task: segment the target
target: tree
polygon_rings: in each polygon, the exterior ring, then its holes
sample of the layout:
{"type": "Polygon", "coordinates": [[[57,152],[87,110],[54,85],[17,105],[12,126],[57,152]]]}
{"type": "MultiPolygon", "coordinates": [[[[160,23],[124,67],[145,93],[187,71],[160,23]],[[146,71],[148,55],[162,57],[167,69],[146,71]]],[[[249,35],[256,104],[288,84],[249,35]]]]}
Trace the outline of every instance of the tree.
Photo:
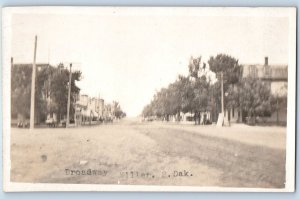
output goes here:
{"type": "Polygon", "coordinates": [[[194,93],[194,97],[192,105],[194,111],[195,117],[195,124],[200,124],[200,113],[208,111],[210,108],[210,98],[209,94],[210,86],[208,82],[206,81],[206,77],[204,76],[201,77],[196,79],[194,83],[194,87],[193,91],[194,93]],[[198,123],[197,121],[198,118],[198,123]]]}
{"type": "Polygon", "coordinates": [[[13,66],[11,70],[11,114],[12,118],[21,117],[25,119],[28,119],[30,115],[29,113],[30,111],[30,104],[31,84],[31,80],[32,68],[27,66],[28,65],[21,65],[17,67],[13,66]]]}
{"type": "Polygon", "coordinates": [[[200,69],[201,61],[201,56],[197,57],[199,58],[195,58],[191,57],[189,62],[188,69],[189,67],[189,72],[190,76],[194,78],[198,78],[198,73],[200,69]]]}
{"type": "Polygon", "coordinates": [[[113,102],[113,114],[116,118],[120,119],[126,116],[126,113],[122,111],[121,107],[119,103],[120,102],[114,101],[113,102]]]}
{"type": "Polygon", "coordinates": [[[186,76],[179,75],[175,82],[171,83],[167,88],[163,88],[155,94],[153,99],[149,105],[145,106],[143,113],[144,116],[153,116],[162,117],[169,122],[169,115],[177,116],[175,118],[178,122],[180,119],[180,112],[187,113],[187,112],[194,113],[195,120],[196,122],[196,116],[200,121],[200,112],[206,111],[210,109],[211,105],[210,100],[210,92],[209,94],[210,83],[205,76],[198,77],[199,72],[202,68],[200,67],[201,63],[201,55],[197,58],[191,57],[190,62],[188,66],[189,70],[189,76],[185,77],[186,76]]]}
{"type": "MultiPolygon", "coordinates": [[[[223,83],[224,93],[228,93],[227,98],[224,102],[224,106],[228,109],[235,107],[239,107],[241,109],[240,101],[239,96],[240,88],[240,84],[242,77],[242,66],[238,63],[238,59],[235,58],[225,54],[219,54],[215,57],[211,56],[208,62],[211,71],[215,72],[219,77],[222,72],[224,78],[223,79],[223,83]],[[238,88],[235,91],[234,87],[238,88]]],[[[216,104],[221,104],[221,100],[219,92],[215,90],[214,95],[214,100],[216,104]]],[[[220,90],[221,86],[221,84],[219,80],[214,87],[220,90]]],[[[219,105],[219,111],[217,112],[220,112],[221,107],[219,105]]],[[[242,115],[242,111],[240,109],[240,115],[242,115]]]]}
{"type": "Polygon", "coordinates": [[[45,121],[48,113],[47,100],[51,92],[49,88],[50,87],[51,79],[51,75],[55,69],[55,68],[49,65],[47,65],[42,67],[38,67],[38,70],[36,78],[35,100],[35,117],[38,118],[38,123],[45,121]]]}
{"type": "MultiPolygon", "coordinates": [[[[52,101],[52,112],[57,113],[59,122],[67,113],[68,92],[69,82],[69,70],[65,68],[61,63],[58,67],[58,68],[54,74],[52,74],[51,87],[51,96],[50,94],[52,101]]],[[[80,88],[76,86],[75,80],[76,81],[80,81],[82,76],[82,75],[81,71],[73,71],[72,73],[71,86],[71,98],[70,115],[74,115],[75,111],[75,105],[76,101],[75,100],[80,91],[80,88]]]]}
{"type": "Polygon", "coordinates": [[[195,124],[200,124],[201,114],[201,112],[205,112],[209,110],[212,110],[212,105],[211,95],[214,93],[209,91],[212,90],[213,86],[212,71],[210,71],[207,67],[205,63],[204,62],[202,68],[201,65],[201,56],[198,56],[200,57],[193,59],[195,58],[191,57],[189,67],[190,87],[189,92],[190,92],[189,96],[190,112],[194,112],[194,116],[195,124]]]}
{"type": "MultiPolygon", "coordinates": [[[[200,116],[202,112],[211,111],[217,112],[218,104],[221,104],[220,87],[220,82],[215,83],[215,73],[224,73],[227,77],[225,80],[225,92],[232,92],[232,97],[234,93],[233,85],[239,82],[241,67],[237,60],[227,55],[220,54],[215,57],[211,57],[208,63],[209,63],[210,68],[207,67],[205,63],[201,64],[201,56],[195,58],[191,57],[188,66],[189,74],[187,77],[183,76],[179,76],[177,80],[169,85],[167,88],[163,88],[155,94],[153,99],[149,105],[145,106],[143,113],[144,116],[149,116],[154,115],[158,117],[163,117],[167,120],[169,120],[169,115],[175,115],[179,116],[180,112],[186,113],[189,112],[194,114],[195,123],[200,123],[200,116]]],[[[228,98],[227,106],[236,106],[234,99],[228,98]]]]}
{"type": "Polygon", "coordinates": [[[168,89],[169,95],[168,99],[170,104],[170,109],[169,114],[174,115],[176,115],[176,120],[179,121],[180,119],[180,112],[184,111],[185,107],[187,103],[185,102],[188,100],[187,95],[188,90],[189,92],[188,85],[190,84],[189,79],[183,76],[178,76],[177,80],[173,83],[169,85],[168,89]]]}
{"type": "Polygon", "coordinates": [[[193,107],[192,105],[194,97],[195,94],[194,94],[193,90],[194,88],[191,81],[189,77],[180,76],[179,79],[181,86],[180,85],[181,95],[181,109],[183,113],[191,112],[193,111],[193,107]]]}
{"type": "Polygon", "coordinates": [[[223,54],[219,54],[215,57],[211,56],[208,62],[211,71],[212,71],[218,74],[222,72],[224,77],[224,85],[234,84],[238,82],[240,79],[240,72],[242,67],[239,65],[238,60],[228,55],[223,54]]]}
{"type": "Polygon", "coordinates": [[[255,124],[256,122],[256,117],[259,116],[270,116],[271,114],[275,109],[271,107],[274,107],[274,99],[271,94],[271,90],[270,86],[267,82],[263,82],[260,80],[256,78],[247,77],[242,80],[241,85],[241,94],[240,92],[241,100],[241,106],[243,107],[243,111],[247,114],[248,120],[249,123],[255,124]]]}
{"type": "Polygon", "coordinates": [[[171,108],[170,97],[169,99],[171,92],[167,89],[169,88],[162,88],[159,96],[158,104],[158,108],[161,110],[161,114],[163,115],[165,120],[168,121],[169,121],[169,117],[171,113],[171,108]]]}

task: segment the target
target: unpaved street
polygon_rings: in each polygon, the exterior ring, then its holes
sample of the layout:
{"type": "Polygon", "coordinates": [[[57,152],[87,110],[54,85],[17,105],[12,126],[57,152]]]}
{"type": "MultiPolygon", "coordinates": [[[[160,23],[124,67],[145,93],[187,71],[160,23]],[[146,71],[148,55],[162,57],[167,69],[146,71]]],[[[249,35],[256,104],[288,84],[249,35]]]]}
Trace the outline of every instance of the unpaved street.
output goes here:
{"type": "Polygon", "coordinates": [[[199,126],[179,124],[170,124],[159,122],[144,123],[133,120],[125,120],[111,124],[88,127],[65,129],[39,129],[33,130],[12,128],[11,147],[11,179],[15,182],[78,183],[123,184],[162,185],[226,186],[243,187],[265,187],[280,188],[284,187],[285,177],[285,128],[279,127],[253,127],[242,125],[220,128],[213,126],[199,126]]]}

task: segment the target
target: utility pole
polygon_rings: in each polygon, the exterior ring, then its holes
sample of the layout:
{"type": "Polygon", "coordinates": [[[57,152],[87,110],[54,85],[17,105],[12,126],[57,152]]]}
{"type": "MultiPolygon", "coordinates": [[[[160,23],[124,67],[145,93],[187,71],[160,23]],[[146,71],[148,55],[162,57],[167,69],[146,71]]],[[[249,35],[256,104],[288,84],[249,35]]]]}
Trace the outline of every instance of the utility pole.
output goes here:
{"type": "Polygon", "coordinates": [[[37,41],[37,36],[35,36],[34,52],[34,56],[32,70],[32,74],[31,91],[31,97],[30,114],[30,129],[34,129],[34,125],[35,115],[34,117],[35,109],[35,88],[36,72],[36,57],[37,41]]]}
{"type": "Polygon", "coordinates": [[[70,115],[69,117],[70,113],[70,106],[71,90],[71,83],[72,73],[71,69],[72,67],[72,63],[70,63],[69,78],[69,82],[68,97],[67,112],[67,117],[66,126],[67,128],[69,127],[70,115]]]}
{"type": "Polygon", "coordinates": [[[224,95],[223,80],[223,72],[221,72],[221,111],[224,115],[224,95]]]}
{"type": "Polygon", "coordinates": [[[217,126],[221,127],[222,126],[228,126],[230,125],[228,119],[228,115],[225,115],[224,102],[224,80],[223,73],[222,71],[220,75],[221,87],[221,113],[219,113],[217,124],[217,126]]]}

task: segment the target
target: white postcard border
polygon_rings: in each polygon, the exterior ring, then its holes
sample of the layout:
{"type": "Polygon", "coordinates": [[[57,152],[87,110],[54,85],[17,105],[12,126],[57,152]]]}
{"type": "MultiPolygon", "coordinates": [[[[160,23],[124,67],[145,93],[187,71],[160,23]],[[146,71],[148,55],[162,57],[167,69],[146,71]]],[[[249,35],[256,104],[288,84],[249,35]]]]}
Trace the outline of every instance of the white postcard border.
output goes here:
{"type": "Polygon", "coordinates": [[[296,8],[288,7],[283,8],[275,7],[254,8],[214,7],[157,7],[62,7],[53,7],[10,7],[2,9],[2,75],[3,91],[2,95],[3,105],[3,129],[3,185],[4,191],[13,192],[34,191],[169,191],[176,192],[180,191],[187,192],[193,192],[197,191],[208,192],[216,191],[221,192],[293,192],[295,188],[295,145],[296,97],[296,8]],[[89,184],[58,184],[36,183],[16,183],[10,182],[10,85],[11,76],[10,71],[11,43],[11,18],[13,14],[22,13],[61,14],[72,14],[76,13],[85,14],[99,14],[99,11],[104,15],[116,13],[130,15],[172,15],[209,16],[276,16],[289,18],[289,51],[288,74],[288,100],[287,123],[286,156],[286,187],[282,189],[243,188],[226,187],[204,187],[182,186],[158,186],[126,185],[111,185],[89,184]]]}

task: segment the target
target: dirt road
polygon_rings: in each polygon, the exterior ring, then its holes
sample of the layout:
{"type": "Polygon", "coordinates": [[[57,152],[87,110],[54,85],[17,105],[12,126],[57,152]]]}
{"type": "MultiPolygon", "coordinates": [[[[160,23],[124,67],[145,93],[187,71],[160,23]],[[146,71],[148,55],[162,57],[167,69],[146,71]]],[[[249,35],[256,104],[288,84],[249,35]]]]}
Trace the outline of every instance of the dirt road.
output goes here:
{"type": "Polygon", "coordinates": [[[185,185],[208,186],[245,187],[265,187],[280,188],[284,187],[285,177],[285,128],[277,127],[251,127],[243,125],[238,125],[227,128],[218,128],[214,126],[198,126],[175,124],[169,124],[156,122],[144,123],[129,120],[107,125],[67,129],[38,129],[31,131],[27,129],[12,129],[11,146],[11,179],[15,182],[78,183],[125,184],[156,185],[185,185]]]}

